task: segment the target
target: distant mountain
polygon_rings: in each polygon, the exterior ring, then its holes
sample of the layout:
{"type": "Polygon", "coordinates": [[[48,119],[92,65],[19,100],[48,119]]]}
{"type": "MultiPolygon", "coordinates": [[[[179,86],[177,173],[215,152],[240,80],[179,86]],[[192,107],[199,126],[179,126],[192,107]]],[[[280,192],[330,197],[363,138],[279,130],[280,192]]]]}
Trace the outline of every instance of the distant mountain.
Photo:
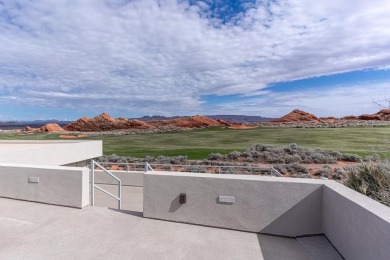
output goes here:
{"type": "Polygon", "coordinates": [[[38,128],[50,123],[54,123],[60,125],[58,126],[63,126],[67,125],[73,121],[65,121],[52,119],[50,120],[39,120],[19,121],[0,121],[0,130],[22,129],[23,129],[27,127],[38,128]]]}
{"type": "MultiPolygon", "coordinates": [[[[236,115],[206,115],[203,117],[205,117],[216,120],[220,119],[232,122],[244,123],[247,122],[265,122],[273,120],[275,118],[271,118],[259,116],[236,115]]],[[[136,119],[144,121],[167,120],[171,120],[181,118],[190,118],[190,116],[175,116],[169,117],[161,116],[155,115],[157,116],[146,116],[139,118],[130,118],[132,119],[136,119]]]]}
{"type": "Polygon", "coordinates": [[[259,116],[255,116],[239,115],[206,115],[206,117],[214,119],[222,119],[227,121],[243,123],[248,122],[265,122],[273,120],[275,118],[271,118],[259,116]]]}
{"type": "Polygon", "coordinates": [[[156,116],[145,116],[138,118],[129,118],[130,120],[137,119],[143,121],[147,121],[164,120],[168,120],[180,118],[187,118],[190,116],[175,116],[169,117],[154,115],[156,116]]]}

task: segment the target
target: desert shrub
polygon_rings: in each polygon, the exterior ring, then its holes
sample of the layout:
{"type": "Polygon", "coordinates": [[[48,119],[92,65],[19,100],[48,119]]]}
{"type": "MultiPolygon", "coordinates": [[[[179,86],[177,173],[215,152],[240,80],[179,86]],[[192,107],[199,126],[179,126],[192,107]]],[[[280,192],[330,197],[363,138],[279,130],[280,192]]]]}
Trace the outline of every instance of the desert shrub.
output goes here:
{"type": "Polygon", "coordinates": [[[324,165],[321,169],[317,170],[314,175],[317,175],[323,177],[329,178],[333,173],[333,171],[331,167],[327,165],[324,165]]]}
{"type": "Polygon", "coordinates": [[[187,156],[183,156],[179,155],[180,156],[170,156],[172,157],[165,156],[161,156],[162,157],[162,161],[159,160],[160,156],[157,159],[157,163],[174,164],[186,164],[187,162],[187,156]]]}
{"type": "Polygon", "coordinates": [[[210,154],[208,158],[210,160],[220,161],[224,160],[254,162],[260,163],[281,164],[303,163],[308,164],[312,163],[317,164],[333,164],[340,160],[355,162],[359,162],[363,159],[360,156],[352,154],[341,154],[340,152],[328,151],[321,149],[309,149],[301,147],[296,144],[291,144],[283,147],[261,144],[254,144],[246,152],[240,152],[234,151],[226,155],[215,153],[210,154]]]}
{"type": "Polygon", "coordinates": [[[308,174],[308,172],[307,168],[303,165],[299,163],[294,163],[292,164],[277,164],[273,165],[273,169],[274,168],[282,174],[284,175],[287,174],[295,175],[304,174],[308,174]]]}
{"type": "Polygon", "coordinates": [[[285,163],[289,163],[287,164],[294,163],[299,163],[303,160],[302,159],[299,155],[295,154],[293,155],[286,155],[284,159],[285,163]]]}
{"type": "Polygon", "coordinates": [[[189,165],[191,166],[187,166],[185,171],[189,172],[202,173],[207,173],[207,168],[203,166],[197,165],[189,165]]]}
{"type": "Polygon", "coordinates": [[[332,176],[332,179],[336,180],[340,180],[344,178],[345,175],[346,177],[346,173],[345,169],[341,168],[335,168],[332,176]]]}
{"type": "Polygon", "coordinates": [[[210,160],[224,160],[225,158],[225,156],[219,153],[213,153],[209,154],[207,159],[210,160]]]}
{"type": "Polygon", "coordinates": [[[376,200],[390,207],[390,165],[381,163],[369,162],[365,162],[359,166],[353,167],[349,167],[346,169],[347,175],[343,183],[348,187],[368,196],[375,200],[376,200]]]}
{"type": "Polygon", "coordinates": [[[298,163],[294,163],[292,164],[287,164],[286,166],[287,170],[291,173],[295,173],[299,174],[302,173],[307,174],[308,172],[307,168],[303,165],[298,163]]]}
{"type": "Polygon", "coordinates": [[[360,162],[362,161],[362,157],[359,156],[354,154],[342,154],[342,157],[340,158],[342,161],[353,162],[360,162]]]}
{"type": "Polygon", "coordinates": [[[280,173],[283,175],[287,174],[288,172],[288,171],[285,166],[281,164],[276,164],[278,165],[274,165],[273,168],[274,168],[280,173]]]}
{"type": "Polygon", "coordinates": [[[256,160],[252,157],[247,157],[245,160],[245,162],[253,162],[256,160]]]}
{"type": "Polygon", "coordinates": [[[371,156],[366,156],[363,158],[363,162],[379,162],[380,160],[380,158],[378,154],[375,154],[371,156]]]}
{"type": "Polygon", "coordinates": [[[110,162],[117,162],[117,161],[120,157],[115,154],[114,154],[107,156],[107,160],[110,162]]]}
{"type": "Polygon", "coordinates": [[[305,153],[304,160],[303,158],[303,163],[307,163],[324,164],[333,164],[337,162],[337,158],[333,157],[326,152],[322,150],[318,149],[314,150],[307,150],[305,153]]]}
{"type": "Polygon", "coordinates": [[[233,151],[231,152],[227,155],[228,159],[233,160],[238,160],[241,155],[241,153],[237,151],[233,151]]]}
{"type": "Polygon", "coordinates": [[[154,156],[146,156],[143,161],[146,162],[150,163],[154,162],[155,159],[154,156]]]}

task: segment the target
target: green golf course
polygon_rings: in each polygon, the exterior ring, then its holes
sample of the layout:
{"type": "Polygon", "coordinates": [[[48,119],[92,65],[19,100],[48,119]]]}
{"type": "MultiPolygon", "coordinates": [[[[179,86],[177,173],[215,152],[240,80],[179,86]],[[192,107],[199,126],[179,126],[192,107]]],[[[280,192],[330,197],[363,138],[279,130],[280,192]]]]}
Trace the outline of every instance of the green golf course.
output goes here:
{"type": "MultiPolygon", "coordinates": [[[[244,151],[253,144],[257,143],[277,145],[284,145],[295,143],[301,146],[309,148],[319,148],[364,156],[376,153],[380,153],[382,158],[388,154],[390,126],[384,126],[382,127],[356,127],[334,128],[261,128],[242,130],[238,130],[216,127],[169,133],[139,134],[123,135],[97,135],[86,138],[81,138],[76,140],[103,140],[104,150],[105,155],[115,154],[120,155],[138,157],[165,155],[166,156],[187,155],[189,159],[205,159],[209,153],[219,153],[226,154],[233,150],[244,151]]],[[[50,134],[40,133],[28,135],[14,134],[3,134],[0,134],[0,140],[60,140],[59,134],[50,134]]]]}

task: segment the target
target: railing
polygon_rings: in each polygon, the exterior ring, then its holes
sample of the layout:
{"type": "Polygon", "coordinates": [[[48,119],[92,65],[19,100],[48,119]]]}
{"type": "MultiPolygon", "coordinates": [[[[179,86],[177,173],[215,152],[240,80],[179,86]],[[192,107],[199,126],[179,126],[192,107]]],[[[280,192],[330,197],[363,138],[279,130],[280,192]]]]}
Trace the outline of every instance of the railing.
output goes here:
{"type": "Polygon", "coordinates": [[[122,190],[121,184],[121,180],[107,170],[101,165],[97,162],[93,160],[91,160],[91,165],[90,163],[92,175],[91,186],[93,187],[91,188],[92,192],[91,197],[91,205],[94,206],[95,204],[95,188],[118,200],[118,209],[122,209],[122,193],[121,188],[122,190]],[[118,181],[118,196],[116,196],[104,189],[95,184],[95,166],[99,167],[102,171],[108,174],[116,180],[118,181]]]}
{"type": "Polygon", "coordinates": [[[256,174],[265,174],[272,175],[278,177],[284,176],[278,171],[274,168],[270,166],[261,167],[256,165],[242,166],[230,166],[208,165],[194,165],[190,164],[186,165],[180,164],[165,164],[141,163],[122,163],[104,162],[100,162],[102,165],[107,166],[114,165],[122,168],[128,172],[131,171],[145,171],[143,172],[153,171],[156,169],[161,169],[162,171],[191,172],[216,173],[216,174],[233,173],[256,174]]]}
{"type": "Polygon", "coordinates": [[[148,162],[145,162],[145,172],[148,172],[150,169],[150,171],[154,171],[154,170],[148,162]]]}
{"type": "Polygon", "coordinates": [[[283,176],[279,171],[272,167],[271,166],[270,171],[271,175],[273,175],[277,177],[282,177],[283,176]]]}

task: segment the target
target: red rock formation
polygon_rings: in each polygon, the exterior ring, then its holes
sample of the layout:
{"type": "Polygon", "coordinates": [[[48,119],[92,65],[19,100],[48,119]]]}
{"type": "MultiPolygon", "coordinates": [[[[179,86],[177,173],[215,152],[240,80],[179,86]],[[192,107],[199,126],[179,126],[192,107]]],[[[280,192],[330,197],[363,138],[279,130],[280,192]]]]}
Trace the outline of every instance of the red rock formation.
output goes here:
{"type": "Polygon", "coordinates": [[[221,125],[226,126],[230,126],[234,125],[234,121],[233,123],[229,121],[222,119],[217,119],[216,121],[221,125]]]}
{"type": "Polygon", "coordinates": [[[49,123],[43,126],[39,129],[39,132],[63,132],[65,131],[62,127],[55,123],[49,123]]]}
{"type": "Polygon", "coordinates": [[[187,128],[198,128],[214,126],[220,126],[224,125],[216,120],[215,120],[202,116],[195,116],[191,117],[188,117],[178,118],[170,120],[159,120],[149,121],[149,123],[157,127],[162,126],[169,126],[187,128]]]}
{"type": "Polygon", "coordinates": [[[315,115],[296,109],[291,112],[280,118],[272,120],[271,122],[319,122],[319,120],[315,115]]]}
{"type": "Polygon", "coordinates": [[[26,127],[22,130],[24,131],[28,131],[29,132],[37,130],[35,129],[37,128],[33,128],[29,126],[26,127]]]}
{"type": "Polygon", "coordinates": [[[334,121],[339,119],[335,117],[321,117],[318,119],[326,121],[334,121]]]}
{"type": "Polygon", "coordinates": [[[72,123],[64,127],[65,130],[70,131],[92,132],[103,131],[107,131],[129,129],[147,129],[153,127],[148,124],[142,121],[138,120],[130,120],[123,118],[116,119],[112,117],[106,113],[103,113],[93,118],[83,117],[72,123]]]}
{"type": "Polygon", "coordinates": [[[358,119],[363,120],[382,120],[380,115],[374,114],[364,114],[359,116],[358,115],[358,119]]]}
{"type": "Polygon", "coordinates": [[[213,126],[220,126],[221,124],[217,121],[213,119],[203,116],[192,116],[194,117],[180,118],[175,119],[171,120],[167,120],[172,124],[175,126],[179,127],[192,128],[197,128],[213,126]]]}
{"type": "Polygon", "coordinates": [[[351,115],[350,116],[346,116],[340,119],[345,120],[355,120],[359,119],[355,116],[351,115]]]}
{"type": "Polygon", "coordinates": [[[62,127],[55,123],[49,123],[39,128],[34,128],[27,126],[27,127],[23,129],[23,131],[34,132],[40,133],[45,132],[50,132],[48,133],[55,132],[63,132],[65,131],[62,127]]]}
{"type": "Polygon", "coordinates": [[[386,121],[390,121],[390,109],[383,109],[378,112],[374,114],[364,114],[359,116],[358,119],[363,120],[377,120],[386,121]]]}

